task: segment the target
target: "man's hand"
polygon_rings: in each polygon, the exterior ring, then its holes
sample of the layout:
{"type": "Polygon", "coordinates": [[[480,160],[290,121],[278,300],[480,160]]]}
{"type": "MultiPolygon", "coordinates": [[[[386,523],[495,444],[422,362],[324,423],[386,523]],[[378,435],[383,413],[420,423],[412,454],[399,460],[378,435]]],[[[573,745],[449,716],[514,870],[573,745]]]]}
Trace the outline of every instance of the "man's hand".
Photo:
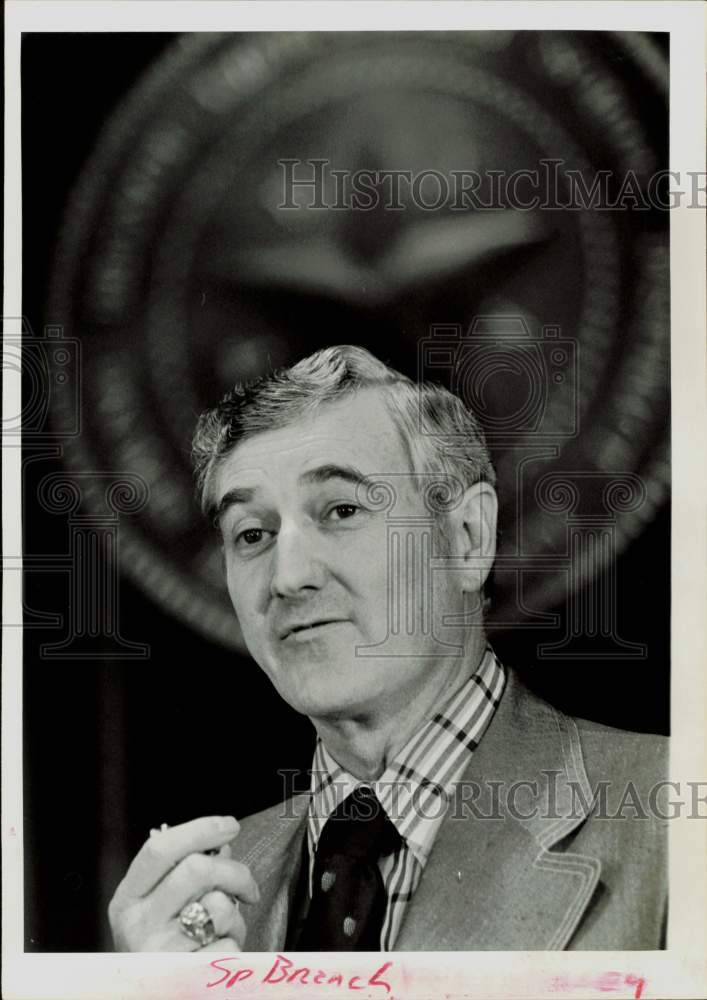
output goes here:
{"type": "Polygon", "coordinates": [[[199,900],[207,909],[213,921],[217,939],[202,950],[241,950],[245,940],[246,926],[237,901],[256,903],[259,898],[259,890],[247,866],[231,859],[229,843],[237,834],[239,827],[234,817],[207,817],[166,829],[151,836],[137,854],[109,904],[108,913],[116,951],[196,951],[200,945],[185,933],[177,919],[181,910],[188,902],[199,900]],[[204,851],[217,851],[216,855],[206,855],[204,851]]]}

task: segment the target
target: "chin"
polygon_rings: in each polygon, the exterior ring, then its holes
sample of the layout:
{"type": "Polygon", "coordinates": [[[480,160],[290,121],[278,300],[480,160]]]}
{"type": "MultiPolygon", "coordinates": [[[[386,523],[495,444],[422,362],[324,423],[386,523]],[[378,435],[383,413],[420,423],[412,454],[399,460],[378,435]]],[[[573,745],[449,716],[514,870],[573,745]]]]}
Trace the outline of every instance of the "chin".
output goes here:
{"type": "Polygon", "coordinates": [[[349,717],[363,712],[372,699],[372,683],[366,683],[360,672],[360,664],[353,663],[333,673],[329,664],[318,664],[310,662],[306,664],[282,665],[273,679],[276,688],[283,699],[296,711],[307,716],[323,718],[349,717]]]}

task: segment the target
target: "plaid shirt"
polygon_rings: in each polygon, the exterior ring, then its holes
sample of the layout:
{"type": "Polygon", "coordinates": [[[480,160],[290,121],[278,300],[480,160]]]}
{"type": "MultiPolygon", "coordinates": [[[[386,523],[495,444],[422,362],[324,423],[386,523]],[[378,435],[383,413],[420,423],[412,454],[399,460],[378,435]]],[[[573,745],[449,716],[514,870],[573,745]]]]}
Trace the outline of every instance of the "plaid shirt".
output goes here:
{"type": "Polygon", "coordinates": [[[388,899],[381,935],[381,951],[393,949],[407,904],[417,887],[454,789],[498,706],[505,683],[505,672],[488,647],[479,668],[433,717],[414,734],[388,766],[380,779],[374,782],[361,782],[337,764],[319,739],[314,753],[308,823],[310,898],[316,848],[323,828],[329,816],[354,789],[362,784],[372,788],[401,837],[401,845],[396,852],[380,859],[379,864],[388,899]]]}

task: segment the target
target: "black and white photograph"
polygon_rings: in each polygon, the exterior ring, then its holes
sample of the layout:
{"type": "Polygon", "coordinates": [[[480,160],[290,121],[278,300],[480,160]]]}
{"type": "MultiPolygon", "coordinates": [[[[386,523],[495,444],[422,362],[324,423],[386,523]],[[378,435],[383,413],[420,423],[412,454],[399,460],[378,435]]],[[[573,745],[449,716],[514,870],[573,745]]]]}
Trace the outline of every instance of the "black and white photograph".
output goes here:
{"type": "Polygon", "coordinates": [[[698,998],[707,987],[706,520],[704,9],[695,4],[469,3],[8,3],[6,10],[5,290],[3,312],[3,978],[6,997],[336,997],[537,997],[698,998]]]}

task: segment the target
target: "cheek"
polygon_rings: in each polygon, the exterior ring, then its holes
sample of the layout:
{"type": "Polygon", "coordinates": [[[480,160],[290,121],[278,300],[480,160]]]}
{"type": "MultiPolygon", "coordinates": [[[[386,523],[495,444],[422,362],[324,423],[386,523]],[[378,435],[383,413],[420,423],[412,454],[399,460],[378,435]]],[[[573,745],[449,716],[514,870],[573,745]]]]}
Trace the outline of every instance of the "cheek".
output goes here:
{"type": "Polygon", "coordinates": [[[365,568],[357,574],[355,587],[360,601],[360,606],[365,608],[368,619],[374,621],[384,621],[388,616],[391,597],[391,591],[386,557],[378,551],[370,560],[365,568]]]}
{"type": "Polygon", "coordinates": [[[250,572],[245,573],[242,568],[235,570],[232,566],[228,566],[226,574],[226,585],[233,607],[242,625],[253,617],[256,601],[257,589],[255,585],[255,574],[250,572]]]}
{"type": "Polygon", "coordinates": [[[232,603],[237,612],[238,612],[240,600],[240,589],[237,584],[237,579],[229,562],[226,560],[225,574],[228,593],[232,603]]]}
{"type": "Polygon", "coordinates": [[[251,656],[261,665],[264,648],[264,634],[261,621],[258,616],[252,590],[247,587],[233,586],[229,581],[228,588],[230,597],[246,647],[251,656]]]}

